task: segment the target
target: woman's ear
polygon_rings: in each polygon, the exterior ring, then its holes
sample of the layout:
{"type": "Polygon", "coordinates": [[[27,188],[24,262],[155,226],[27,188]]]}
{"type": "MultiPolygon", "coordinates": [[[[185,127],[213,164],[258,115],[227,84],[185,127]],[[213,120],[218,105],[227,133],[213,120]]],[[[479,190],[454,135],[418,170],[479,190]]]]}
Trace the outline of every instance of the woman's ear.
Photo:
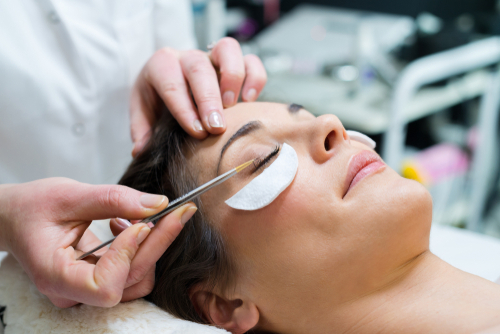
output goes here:
{"type": "Polygon", "coordinates": [[[207,321],[212,324],[222,328],[235,334],[245,333],[256,326],[259,320],[259,312],[257,307],[253,302],[240,299],[229,299],[211,292],[202,290],[201,287],[194,287],[190,293],[190,298],[197,312],[207,321]]]}

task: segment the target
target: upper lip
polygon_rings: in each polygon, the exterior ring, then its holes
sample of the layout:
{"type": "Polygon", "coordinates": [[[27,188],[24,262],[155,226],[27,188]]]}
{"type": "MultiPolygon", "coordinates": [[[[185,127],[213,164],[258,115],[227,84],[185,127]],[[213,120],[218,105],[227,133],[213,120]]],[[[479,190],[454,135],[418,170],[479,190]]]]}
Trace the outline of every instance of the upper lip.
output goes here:
{"type": "Polygon", "coordinates": [[[371,151],[364,150],[352,156],[348,164],[348,168],[346,177],[345,181],[344,192],[343,198],[345,196],[353,180],[360,171],[367,166],[375,162],[382,162],[381,158],[375,153],[371,151]]]}

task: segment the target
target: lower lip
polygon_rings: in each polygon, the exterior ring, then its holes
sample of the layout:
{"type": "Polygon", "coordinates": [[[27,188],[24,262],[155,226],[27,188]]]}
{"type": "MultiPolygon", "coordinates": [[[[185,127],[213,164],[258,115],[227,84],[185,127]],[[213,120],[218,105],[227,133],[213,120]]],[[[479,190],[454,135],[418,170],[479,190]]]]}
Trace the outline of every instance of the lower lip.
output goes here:
{"type": "Polygon", "coordinates": [[[346,193],[346,194],[358,183],[364,178],[369,175],[372,174],[385,167],[385,163],[378,161],[376,161],[366,166],[358,172],[354,178],[353,179],[346,193]]]}

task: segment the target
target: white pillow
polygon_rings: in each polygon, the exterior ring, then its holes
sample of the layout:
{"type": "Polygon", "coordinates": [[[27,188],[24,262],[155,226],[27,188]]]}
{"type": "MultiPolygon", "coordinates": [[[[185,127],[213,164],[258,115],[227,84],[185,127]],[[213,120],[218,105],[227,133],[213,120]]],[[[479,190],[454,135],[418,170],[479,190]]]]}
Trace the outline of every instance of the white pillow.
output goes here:
{"type": "Polygon", "coordinates": [[[43,295],[39,292],[14,258],[10,255],[3,259],[0,268],[0,305],[7,306],[4,318],[5,326],[5,334],[24,333],[49,333],[54,334],[61,333],[124,333],[201,334],[211,333],[216,334],[227,334],[227,331],[206,325],[202,325],[176,318],[152,304],[142,299],[119,304],[111,308],[103,308],[81,305],[65,309],[57,308],[43,295]]]}

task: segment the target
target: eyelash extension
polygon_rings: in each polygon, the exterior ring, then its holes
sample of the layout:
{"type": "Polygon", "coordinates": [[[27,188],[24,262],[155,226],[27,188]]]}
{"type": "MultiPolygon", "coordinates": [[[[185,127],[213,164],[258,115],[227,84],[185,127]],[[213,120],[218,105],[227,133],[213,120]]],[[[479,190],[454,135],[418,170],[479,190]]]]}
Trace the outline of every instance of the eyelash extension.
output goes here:
{"type": "Polygon", "coordinates": [[[272,158],[278,154],[280,150],[280,146],[278,144],[273,151],[268,155],[264,158],[256,158],[254,162],[254,166],[255,168],[252,173],[254,173],[269,162],[272,158]]]}

